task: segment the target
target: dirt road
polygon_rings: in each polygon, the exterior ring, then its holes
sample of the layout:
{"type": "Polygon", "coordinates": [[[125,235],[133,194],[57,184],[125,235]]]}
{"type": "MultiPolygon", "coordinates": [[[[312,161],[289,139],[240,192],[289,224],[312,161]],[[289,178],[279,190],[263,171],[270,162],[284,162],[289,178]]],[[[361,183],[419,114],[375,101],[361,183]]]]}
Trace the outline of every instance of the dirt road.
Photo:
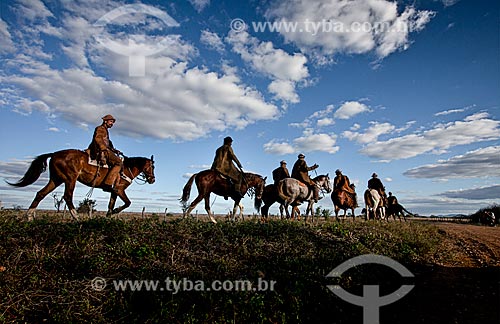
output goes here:
{"type": "Polygon", "coordinates": [[[445,235],[446,239],[443,243],[449,252],[446,253],[451,253],[449,260],[443,262],[442,266],[461,267],[473,267],[500,266],[500,227],[491,227],[465,224],[447,223],[437,223],[436,225],[441,233],[445,235]]]}

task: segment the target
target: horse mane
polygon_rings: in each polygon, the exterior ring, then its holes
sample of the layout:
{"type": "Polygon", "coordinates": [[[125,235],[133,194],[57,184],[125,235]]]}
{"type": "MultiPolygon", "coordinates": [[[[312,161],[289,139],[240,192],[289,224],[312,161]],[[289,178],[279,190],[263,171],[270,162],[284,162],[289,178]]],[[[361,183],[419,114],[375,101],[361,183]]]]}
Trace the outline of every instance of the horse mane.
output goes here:
{"type": "Polygon", "coordinates": [[[142,167],[143,169],[145,165],[149,159],[145,157],[125,157],[123,163],[124,161],[124,166],[129,167],[135,166],[141,169],[142,167]]]}
{"type": "Polygon", "coordinates": [[[317,176],[311,180],[316,181],[318,180],[322,177],[327,177],[327,175],[319,175],[317,176]]]}

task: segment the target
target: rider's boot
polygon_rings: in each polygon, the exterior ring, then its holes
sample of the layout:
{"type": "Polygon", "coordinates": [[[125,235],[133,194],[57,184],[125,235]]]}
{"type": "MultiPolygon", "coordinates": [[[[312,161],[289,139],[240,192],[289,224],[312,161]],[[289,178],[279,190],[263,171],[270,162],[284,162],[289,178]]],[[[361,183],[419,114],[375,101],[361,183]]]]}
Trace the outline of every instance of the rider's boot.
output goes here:
{"type": "Polygon", "coordinates": [[[104,186],[103,190],[107,192],[116,192],[117,187],[120,181],[120,175],[119,175],[121,168],[119,165],[114,165],[108,173],[104,181],[104,186]]]}
{"type": "Polygon", "coordinates": [[[313,198],[316,204],[321,198],[322,200],[322,197],[319,197],[319,188],[316,186],[314,186],[313,189],[313,198]]]}
{"type": "Polygon", "coordinates": [[[239,181],[234,183],[234,189],[236,193],[239,197],[239,198],[243,198],[244,196],[241,191],[241,182],[239,181]]]}

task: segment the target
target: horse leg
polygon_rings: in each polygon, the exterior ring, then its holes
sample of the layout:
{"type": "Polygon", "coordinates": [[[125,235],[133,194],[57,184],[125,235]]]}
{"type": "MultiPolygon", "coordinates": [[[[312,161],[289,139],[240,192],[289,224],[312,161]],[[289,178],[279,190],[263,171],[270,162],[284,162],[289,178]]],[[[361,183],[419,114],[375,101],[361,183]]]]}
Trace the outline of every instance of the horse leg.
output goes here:
{"type": "Polygon", "coordinates": [[[27,217],[28,221],[30,221],[34,219],[35,215],[35,210],[38,205],[45,197],[62,183],[62,181],[57,181],[53,179],[50,179],[47,185],[39,191],[38,191],[27,212],[27,217]]]}
{"type": "Polygon", "coordinates": [[[207,212],[209,218],[213,223],[217,223],[213,216],[212,215],[210,207],[209,195],[208,195],[204,198],[205,202],[205,209],[207,212]]]}
{"type": "Polygon", "coordinates": [[[106,216],[111,216],[115,205],[117,196],[116,192],[112,192],[110,196],[110,199],[108,203],[108,210],[106,216]]]}
{"type": "Polygon", "coordinates": [[[261,209],[261,220],[263,221],[267,220],[268,216],[268,213],[269,207],[266,203],[261,209]]]}
{"type": "Polygon", "coordinates": [[[183,218],[187,218],[186,217],[191,215],[192,210],[197,206],[197,204],[203,200],[203,195],[199,193],[197,197],[193,201],[188,208],[183,214],[183,218]]]}
{"type": "MultiPolygon", "coordinates": [[[[239,206],[239,202],[238,204],[235,200],[231,216],[231,220],[234,221],[237,219],[236,214],[236,212],[239,206]]],[[[241,208],[240,211],[241,213],[241,208]]]]}
{"type": "Polygon", "coordinates": [[[355,220],[355,215],[354,208],[351,208],[353,223],[355,220]]]}
{"type": "Polygon", "coordinates": [[[78,219],[78,215],[76,211],[75,207],[73,203],[73,194],[76,184],[76,177],[74,180],[65,182],[65,191],[63,196],[72,217],[76,220],[78,219]]]}
{"type": "MultiPolygon", "coordinates": [[[[131,204],[131,202],[127,196],[124,190],[120,188],[117,192],[117,194],[124,203],[125,204],[121,206],[112,210],[111,214],[110,214],[108,209],[108,215],[115,214],[119,213],[130,206],[131,204]]],[[[110,198],[110,202],[111,204],[111,200],[110,198]]]]}
{"type": "Polygon", "coordinates": [[[300,210],[297,205],[292,207],[292,219],[295,219],[295,215],[296,215],[296,219],[299,221],[300,221],[300,210]]]}
{"type": "Polygon", "coordinates": [[[314,224],[314,220],[313,207],[313,201],[309,201],[308,205],[306,209],[305,220],[306,223],[307,221],[307,215],[310,214],[311,218],[311,224],[314,224]]]}
{"type": "Polygon", "coordinates": [[[284,219],[284,208],[285,208],[283,204],[280,204],[279,211],[280,209],[280,218],[281,220],[284,219]]]}
{"type": "Polygon", "coordinates": [[[244,207],[242,203],[241,205],[241,201],[238,205],[240,211],[240,215],[242,222],[244,219],[244,207]]]}

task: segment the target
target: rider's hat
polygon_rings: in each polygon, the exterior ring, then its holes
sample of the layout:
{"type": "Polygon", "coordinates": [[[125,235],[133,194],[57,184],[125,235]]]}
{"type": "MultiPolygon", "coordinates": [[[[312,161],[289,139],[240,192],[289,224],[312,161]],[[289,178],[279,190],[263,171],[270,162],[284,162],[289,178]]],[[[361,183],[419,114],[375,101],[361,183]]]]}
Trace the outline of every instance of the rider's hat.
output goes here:
{"type": "Polygon", "coordinates": [[[233,139],[229,136],[228,136],[224,138],[224,144],[231,143],[233,142],[233,139]]]}
{"type": "Polygon", "coordinates": [[[338,169],[334,172],[337,174],[339,174],[343,172],[339,169],[338,169]]]}
{"type": "Polygon", "coordinates": [[[103,117],[102,118],[103,121],[111,120],[116,121],[116,120],[112,115],[108,114],[109,115],[106,115],[103,117]]]}
{"type": "Polygon", "coordinates": [[[375,172],[374,174],[373,172],[372,177],[378,177],[378,176],[375,172]]]}
{"type": "Polygon", "coordinates": [[[305,158],[305,155],[301,153],[298,155],[298,158],[305,158]]]}
{"type": "Polygon", "coordinates": [[[285,160],[283,160],[279,163],[282,164],[287,164],[285,160]]]}

